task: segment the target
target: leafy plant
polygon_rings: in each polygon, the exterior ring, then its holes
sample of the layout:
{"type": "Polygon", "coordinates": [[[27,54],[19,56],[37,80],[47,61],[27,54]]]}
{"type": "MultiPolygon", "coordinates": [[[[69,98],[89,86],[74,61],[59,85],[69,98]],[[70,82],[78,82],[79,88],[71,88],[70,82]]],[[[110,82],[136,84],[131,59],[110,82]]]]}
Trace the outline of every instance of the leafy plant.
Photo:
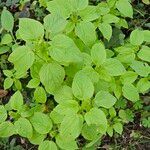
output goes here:
{"type": "MultiPolygon", "coordinates": [[[[80,145],[78,139],[83,138],[86,140],[82,148],[84,149],[93,148],[101,138],[104,135],[112,136],[114,131],[122,135],[124,123],[133,122],[134,112],[127,107],[127,103],[131,103],[136,108],[142,106],[136,106],[136,103],[141,100],[140,95],[149,92],[150,84],[149,78],[150,68],[149,64],[150,60],[150,49],[149,45],[150,41],[150,30],[135,29],[123,42],[117,43],[117,46],[110,46],[110,41],[114,38],[113,34],[117,29],[128,28],[126,18],[133,18],[133,10],[132,6],[128,0],[109,0],[99,3],[95,6],[89,4],[88,0],[53,0],[48,2],[44,1],[39,3],[44,6],[50,13],[44,17],[43,23],[30,18],[19,18],[18,30],[13,36],[14,23],[14,19],[11,13],[4,7],[1,16],[2,31],[4,31],[1,41],[0,48],[0,54],[10,53],[8,60],[11,65],[10,69],[3,70],[5,76],[4,85],[4,89],[12,89],[14,93],[7,104],[0,106],[0,137],[7,137],[16,134],[28,139],[32,144],[39,145],[38,149],[42,150],[46,149],[53,150],[61,149],[70,150],[78,149],[80,145]],[[30,89],[29,95],[30,97],[29,101],[24,97],[23,92],[30,89]]],[[[143,120],[144,126],[148,126],[147,120],[143,120]]]]}

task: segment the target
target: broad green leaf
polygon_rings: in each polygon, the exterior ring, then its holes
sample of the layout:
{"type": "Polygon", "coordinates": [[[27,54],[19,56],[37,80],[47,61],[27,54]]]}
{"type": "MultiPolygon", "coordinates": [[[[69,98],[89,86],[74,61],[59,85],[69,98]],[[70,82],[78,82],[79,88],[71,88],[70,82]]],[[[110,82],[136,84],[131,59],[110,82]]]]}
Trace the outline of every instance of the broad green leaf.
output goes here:
{"type": "Polygon", "coordinates": [[[113,135],[113,128],[114,127],[110,126],[107,128],[107,132],[110,137],[114,136],[113,135]]]}
{"type": "Polygon", "coordinates": [[[133,45],[141,45],[143,43],[144,39],[144,35],[142,31],[138,29],[136,29],[132,31],[130,35],[130,43],[133,45]]]}
{"type": "Polygon", "coordinates": [[[10,34],[6,34],[2,37],[1,44],[8,44],[12,42],[12,38],[10,34]]]}
{"type": "Polygon", "coordinates": [[[110,24],[106,23],[101,23],[98,28],[99,28],[99,29],[106,40],[107,38],[108,42],[111,38],[112,34],[112,28],[110,24]]]}
{"type": "Polygon", "coordinates": [[[103,3],[99,3],[97,6],[97,9],[100,15],[103,15],[101,16],[108,14],[110,11],[109,5],[108,4],[104,2],[105,3],[101,2],[103,3]]]}
{"type": "Polygon", "coordinates": [[[82,131],[82,135],[85,139],[90,140],[92,140],[96,138],[99,133],[98,131],[98,127],[95,125],[87,125],[86,122],[83,126],[82,131]]]}
{"type": "Polygon", "coordinates": [[[96,125],[100,126],[102,134],[103,133],[105,133],[107,128],[107,121],[106,116],[103,111],[97,108],[93,108],[88,112],[86,113],[84,117],[86,122],[87,122],[88,125],[96,125]]]}
{"type": "Polygon", "coordinates": [[[23,97],[21,93],[19,92],[21,91],[19,91],[15,92],[11,97],[10,100],[10,104],[12,109],[17,110],[21,109],[21,108],[23,104],[23,97]]]}
{"type": "Polygon", "coordinates": [[[108,24],[113,23],[118,23],[119,22],[119,18],[112,14],[108,14],[104,15],[102,19],[104,23],[108,24]]]}
{"type": "Polygon", "coordinates": [[[90,67],[86,66],[88,67],[84,67],[80,72],[81,72],[90,78],[93,83],[95,83],[99,81],[99,75],[93,68],[89,66],[90,67]]]}
{"type": "Polygon", "coordinates": [[[104,45],[101,43],[97,43],[95,44],[94,44],[91,50],[91,56],[93,61],[98,67],[104,63],[106,59],[106,51],[104,45]]]}
{"type": "Polygon", "coordinates": [[[136,56],[135,55],[134,49],[131,47],[123,46],[121,46],[114,49],[118,52],[120,53],[117,55],[117,58],[120,62],[128,64],[132,63],[132,61],[134,61],[136,56]]]}
{"type": "Polygon", "coordinates": [[[127,84],[124,84],[122,88],[123,96],[129,100],[133,102],[135,102],[139,100],[139,94],[137,89],[134,85],[126,83],[127,84]]]}
{"type": "Polygon", "coordinates": [[[128,29],[128,24],[126,20],[121,18],[120,18],[118,23],[115,23],[121,27],[128,29]]]}
{"type": "Polygon", "coordinates": [[[142,46],[141,50],[139,51],[137,55],[138,55],[139,58],[145,61],[150,62],[150,47],[146,46],[142,46]]]}
{"type": "Polygon", "coordinates": [[[54,100],[55,98],[56,102],[60,103],[64,103],[64,101],[72,100],[73,98],[72,90],[69,86],[66,85],[62,86],[59,90],[58,89],[54,95],[54,100]]]}
{"type": "Polygon", "coordinates": [[[44,134],[40,134],[34,130],[33,133],[32,137],[29,139],[30,143],[34,144],[35,145],[39,145],[43,142],[46,137],[46,133],[44,136],[44,134]]]}
{"type": "Polygon", "coordinates": [[[83,1],[79,0],[70,0],[71,3],[69,4],[72,5],[73,9],[73,11],[81,10],[85,9],[88,5],[89,1],[87,0],[81,0],[83,1]]]}
{"type": "Polygon", "coordinates": [[[33,129],[31,123],[29,122],[30,121],[24,118],[20,118],[15,122],[14,126],[15,124],[15,127],[16,133],[23,137],[30,138],[31,138],[33,133],[33,129]]]}
{"type": "Polygon", "coordinates": [[[11,136],[15,133],[15,130],[13,129],[15,129],[13,124],[11,122],[7,121],[3,122],[0,124],[0,137],[7,137],[7,138],[11,136]]]}
{"type": "Polygon", "coordinates": [[[10,78],[13,76],[13,72],[10,70],[3,70],[4,75],[10,78]]]}
{"type": "Polygon", "coordinates": [[[41,134],[47,134],[52,128],[52,122],[50,118],[49,119],[48,115],[45,114],[40,112],[35,112],[34,114],[30,119],[30,121],[36,131],[41,134]]]}
{"type": "Polygon", "coordinates": [[[43,87],[38,86],[35,90],[34,95],[35,101],[39,103],[45,103],[47,99],[46,93],[43,87]]]}
{"type": "Polygon", "coordinates": [[[34,53],[32,51],[29,47],[25,46],[19,46],[21,47],[17,47],[10,55],[8,59],[8,60],[14,64],[14,67],[17,72],[22,73],[26,72],[32,65],[35,59],[34,53]]]}
{"type": "Polygon", "coordinates": [[[44,140],[46,141],[44,141],[39,145],[38,150],[57,150],[57,148],[56,144],[52,141],[44,140]]]}
{"type": "Polygon", "coordinates": [[[46,30],[46,32],[50,33],[50,37],[52,37],[57,34],[63,31],[64,30],[67,23],[67,21],[63,18],[57,15],[50,14],[48,15],[44,18],[44,27],[46,30]]]}
{"type": "Polygon", "coordinates": [[[21,18],[19,21],[19,34],[22,39],[26,41],[41,39],[44,35],[44,28],[42,24],[40,22],[33,19],[27,18],[21,18]]]}
{"type": "Polygon", "coordinates": [[[137,74],[143,77],[147,77],[150,72],[150,66],[146,63],[144,63],[140,61],[133,61],[131,65],[130,66],[137,74]]]}
{"type": "Polygon", "coordinates": [[[93,24],[90,22],[83,22],[85,21],[78,23],[75,29],[75,33],[84,43],[86,45],[90,47],[93,45],[97,38],[96,35],[95,28],[94,24],[93,24]]]}
{"type": "Polygon", "coordinates": [[[97,11],[97,7],[95,6],[93,6],[89,5],[89,6],[82,10],[78,12],[79,16],[81,17],[83,21],[87,21],[87,22],[95,20],[99,18],[99,15],[97,11]]]}
{"type": "Polygon", "coordinates": [[[65,76],[65,72],[63,68],[63,66],[62,68],[59,64],[52,62],[53,63],[45,64],[44,64],[40,70],[39,76],[40,74],[40,80],[45,87],[46,91],[49,93],[54,93],[54,91],[58,89],[61,85],[61,84],[63,81],[65,76]]]}
{"type": "Polygon", "coordinates": [[[59,130],[60,130],[60,134],[63,138],[63,136],[66,137],[71,137],[75,139],[76,138],[80,135],[83,123],[83,119],[81,115],[75,114],[69,114],[67,115],[66,115],[61,123],[59,130]]]}
{"type": "Polygon", "coordinates": [[[94,91],[94,87],[92,82],[89,77],[85,75],[81,72],[78,72],[75,76],[73,80],[72,87],[72,89],[74,96],[80,100],[84,100],[89,99],[93,96],[94,91]]]}
{"type": "Polygon", "coordinates": [[[78,62],[82,61],[81,53],[77,46],[75,44],[73,40],[67,36],[62,34],[58,34],[60,35],[56,35],[52,40],[51,45],[49,52],[52,58],[60,63],[64,64],[75,63],[73,62],[78,62]]]}
{"type": "Polygon", "coordinates": [[[123,130],[123,125],[122,124],[118,122],[119,123],[115,123],[113,126],[113,128],[117,133],[122,134],[123,130]]]}
{"type": "Polygon", "coordinates": [[[38,78],[34,78],[30,80],[27,85],[28,88],[35,88],[40,84],[40,80],[38,78]]]}
{"type": "Polygon", "coordinates": [[[0,55],[6,53],[10,50],[10,47],[6,46],[0,46],[0,55]]]}
{"type": "Polygon", "coordinates": [[[76,143],[75,139],[74,139],[70,137],[66,137],[58,135],[56,137],[56,142],[58,146],[62,149],[67,150],[74,150],[78,149],[77,143],[76,143]]]}
{"type": "Polygon", "coordinates": [[[4,88],[5,90],[10,88],[13,84],[13,79],[9,78],[6,78],[4,81],[4,88]]]}
{"type": "Polygon", "coordinates": [[[133,10],[132,6],[129,2],[128,0],[119,0],[116,2],[116,6],[117,8],[121,13],[122,14],[126,17],[128,17],[132,18],[133,16],[133,10]]]}
{"type": "Polygon", "coordinates": [[[121,78],[120,78],[122,83],[124,84],[129,83],[129,84],[132,83],[137,79],[138,75],[136,72],[130,71],[126,71],[122,76],[121,74],[121,78]]]}
{"type": "Polygon", "coordinates": [[[4,8],[1,14],[1,24],[4,29],[10,31],[12,31],[14,24],[14,19],[11,13],[7,10],[5,9],[7,8],[4,8]]]}
{"type": "Polygon", "coordinates": [[[139,92],[144,94],[144,93],[150,89],[150,80],[149,82],[148,78],[141,78],[138,82],[137,84],[137,88],[139,92]]]}
{"type": "Polygon", "coordinates": [[[149,42],[150,42],[150,37],[149,39],[150,35],[150,31],[148,30],[144,30],[143,33],[144,37],[144,41],[149,42]]]}
{"type": "Polygon", "coordinates": [[[116,103],[117,99],[112,95],[108,92],[106,91],[101,91],[103,90],[99,91],[96,95],[94,100],[95,104],[99,107],[103,107],[109,109],[110,108],[116,103]]]}
{"type": "Polygon", "coordinates": [[[4,122],[7,118],[7,112],[4,106],[2,105],[0,105],[0,123],[4,122]]]}
{"type": "Polygon", "coordinates": [[[54,0],[47,3],[47,9],[50,13],[54,15],[58,15],[64,17],[65,19],[69,17],[71,14],[73,10],[72,3],[71,5],[70,0],[54,0]]]}
{"type": "Polygon", "coordinates": [[[109,60],[108,58],[104,64],[104,67],[108,72],[111,76],[117,76],[121,75],[125,73],[125,69],[123,65],[122,65],[120,61],[114,58],[109,58],[109,60]]]}
{"type": "Polygon", "coordinates": [[[62,122],[63,118],[67,115],[72,113],[73,114],[77,113],[79,110],[78,102],[74,100],[68,100],[70,101],[65,101],[62,103],[61,103],[54,108],[50,115],[51,119],[52,117],[53,122],[57,124],[62,122]]]}
{"type": "Polygon", "coordinates": [[[39,79],[40,78],[39,75],[40,70],[44,63],[43,61],[35,61],[33,65],[32,65],[30,69],[30,73],[32,78],[38,78],[39,79]]]}

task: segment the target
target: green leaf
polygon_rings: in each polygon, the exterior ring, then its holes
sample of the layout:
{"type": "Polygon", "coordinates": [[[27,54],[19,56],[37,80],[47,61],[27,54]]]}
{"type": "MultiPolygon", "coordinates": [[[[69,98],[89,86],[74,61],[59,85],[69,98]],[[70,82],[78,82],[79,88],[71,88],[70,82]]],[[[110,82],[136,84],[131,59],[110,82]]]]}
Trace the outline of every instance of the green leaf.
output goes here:
{"type": "Polygon", "coordinates": [[[71,14],[73,10],[72,3],[71,5],[70,0],[54,0],[47,3],[47,10],[52,14],[56,15],[61,16],[65,19],[69,17],[71,14]]]}
{"type": "Polygon", "coordinates": [[[144,41],[149,42],[150,42],[150,37],[149,39],[150,35],[150,31],[148,30],[144,30],[143,33],[144,37],[144,41]]]}
{"type": "Polygon", "coordinates": [[[73,8],[74,11],[81,10],[85,9],[88,5],[89,1],[87,0],[81,0],[83,1],[79,0],[70,0],[71,3],[69,4],[72,4],[73,8]]]}
{"type": "Polygon", "coordinates": [[[3,70],[4,75],[10,78],[14,75],[13,74],[11,70],[3,70]]]}
{"type": "Polygon", "coordinates": [[[106,23],[101,23],[98,28],[99,28],[99,29],[106,40],[107,38],[108,42],[111,38],[112,34],[112,28],[110,24],[106,23]]]}
{"type": "Polygon", "coordinates": [[[109,58],[109,60],[108,58],[104,64],[104,67],[108,72],[111,76],[118,76],[124,74],[126,70],[125,69],[123,65],[122,65],[120,61],[114,58],[109,58]]]}
{"type": "Polygon", "coordinates": [[[8,44],[12,42],[12,38],[10,34],[6,34],[2,37],[1,44],[8,44]]]}
{"type": "Polygon", "coordinates": [[[134,85],[126,83],[127,84],[124,84],[122,88],[123,96],[129,100],[133,102],[135,102],[139,100],[139,94],[137,89],[134,85]]]}
{"type": "Polygon", "coordinates": [[[35,101],[39,103],[45,103],[47,99],[46,93],[43,87],[38,86],[35,90],[34,95],[35,101]]]}
{"type": "Polygon", "coordinates": [[[88,140],[92,140],[96,138],[99,133],[98,131],[98,127],[95,125],[88,125],[85,123],[82,129],[82,135],[84,138],[88,140]]]}
{"type": "Polygon", "coordinates": [[[95,20],[99,18],[99,15],[97,11],[97,7],[95,6],[90,5],[88,6],[84,9],[78,12],[79,16],[83,19],[82,20],[87,22],[95,20]]]}
{"type": "Polygon", "coordinates": [[[23,97],[21,93],[19,92],[21,91],[18,91],[14,93],[12,97],[11,95],[10,102],[11,108],[15,110],[20,110],[23,104],[23,97]]]}
{"type": "Polygon", "coordinates": [[[70,101],[65,101],[62,103],[61,103],[54,108],[50,115],[50,116],[54,122],[55,123],[57,124],[62,122],[63,118],[67,115],[70,114],[74,114],[78,112],[79,110],[79,106],[77,101],[73,100],[68,100],[70,101]]]}
{"type": "Polygon", "coordinates": [[[52,62],[54,63],[44,64],[40,70],[39,76],[40,74],[40,80],[45,87],[46,91],[49,93],[54,93],[54,91],[55,91],[60,87],[62,82],[63,82],[65,76],[65,72],[63,66],[62,68],[59,64],[52,62]]]}
{"type": "Polygon", "coordinates": [[[120,78],[122,83],[125,84],[127,83],[130,84],[132,83],[137,79],[138,75],[136,72],[130,71],[126,71],[122,76],[121,74],[121,78],[120,78]]]}
{"type": "Polygon", "coordinates": [[[30,121],[36,131],[41,134],[47,134],[52,128],[52,122],[50,118],[45,114],[40,112],[35,112],[34,114],[30,119],[30,121]]]}
{"type": "Polygon", "coordinates": [[[35,88],[40,84],[40,80],[38,78],[34,78],[30,80],[27,85],[28,88],[35,88]]]}
{"type": "Polygon", "coordinates": [[[46,30],[46,32],[50,33],[50,37],[52,37],[57,34],[63,31],[64,30],[67,23],[67,21],[63,18],[57,15],[50,14],[48,15],[44,18],[44,27],[46,30]]]}
{"type": "Polygon", "coordinates": [[[108,24],[113,23],[118,23],[119,22],[119,18],[112,14],[108,14],[104,15],[102,19],[104,23],[108,24]]]}
{"type": "Polygon", "coordinates": [[[42,24],[40,22],[33,19],[27,18],[21,18],[19,21],[19,34],[22,39],[26,41],[41,39],[44,35],[44,28],[42,24]]]}
{"type": "Polygon", "coordinates": [[[90,67],[87,66],[83,68],[80,72],[81,72],[90,78],[93,83],[95,83],[99,81],[99,75],[93,68],[89,66],[90,67]]]}
{"type": "Polygon", "coordinates": [[[0,55],[6,53],[10,50],[10,47],[6,46],[0,46],[0,55]]]}
{"type": "Polygon", "coordinates": [[[81,53],[77,46],[75,44],[73,40],[65,35],[61,34],[57,35],[52,39],[50,51],[49,52],[52,58],[62,64],[66,64],[78,62],[82,61],[81,53]]]}
{"type": "Polygon", "coordinates": [[[150,66],[146,63],[144,63],[140,61],[133,61],[131,65],[130,66],[137,74],[143,77],[147,77],[150,72],[150,66]]]}
{"type": "Polygon", "coordinates": [[[34,144],[35,145],[39,145],[43,142],[46,137],[46,134],[40,134],[34,130],[33,133],[32,137],[29,139],[30,143],[34,144]]]}
{"type": "Polygon", "coordinates": [[[31,123],[26,119],[24,118],[20,118],[15,122],[14,126],[15,124],[15,127],[16,133],[23,137],[30,138],[32,137],[33,131],[31,123]]]}
{"type": "Polygon", "coordinates": [[[35,57],[34,54],[30,48],[26,46],[20,46],[16,48],[10,55],[8,59],[8,60],[14,64],[14,67],[17,72],[22,73],[26,72],[32,65],[34,61],[35,57]]]}
{"type": "Polygon", "coordinates": [[[113,135],[113,128],[114,127],[110,126],[107,128],[107,132],[110,137],[114,136],[113,135]]]}
{"type": "Polygon", "coordinates": [[[137,56],[141,59],[145,61],[150,62],[150,47],[146,46],[142,46],[141,50],[138,52],[137,56]]]}
{"type": "Polygon", "coordinates": [[[78,23],[75,29],[75,33],[84,43],[86,45],[90,47],[93,45],[97,38],[96,35],[94,23],[93,25],[91,22],[87,22],[81,21],[83,22],[78,23]]]}
{"type": "Polygon", "coordinates": [[[2,105],[0,105],[0,123],[4,122],[7,118],[7,112],[4,106],[2,105]]]}
{"type": "Polygon", "coordinates": [[[61,123],[59,130],[60,130],[60,134],[63,138],[63,136],[66,137],[71,137],[75,139],[76,138],[80,135],[83,123],[83,119],[81,115],[75,114],[69,114],[67,115],[66,115],[61,123]]]}
{"type": "Polygon", "coordinates": [[[11,13],[7,10],[5,9],[7,8],[4,8],[1,15],[1,24],[4,29],[10,31],[12,31],[14,24],[14,19],[11,13]]]}
{"type": "Polygon", "coordinates": [[[72,87],[72,89],[74,96],[80,100],[84,100],[89,99],[93,96],[94,91],[94,87],[92,82],[89,77],[85,75],[81,72],[78,72],[75,76],[73,80],[72,87]]]}
{"type": "Polygon", "coordinates": [[[116,2],[116,6],[117,8],[121,13],[122,14],[126,17],[128,17],[132,18],[133,16],[133,12],[132,5],[127,1],[129,0],[119,0],[116,2]]]}
{"type": "Polygon", "coordinates": [[[86,122],[87,122],[88,125],[94,125],[92,124],[100,126],[102,134],[103,133],[105,133],[107,128],[107,121],[106,116],[103,111],[97,108],[93,108],[88,112],[86,113],[84,117],[86,122]]]}
{"type": "Polygon", "coordinates": [[[9,78],[6,78],[4,81],[4,88],[5,90],[10,88],[13,84],[13,79],[9,78]]]}
{"type": "Polygon", "coordinates": [[[54,95],[54,99],[55,99],[57,103],[64,103],[64,101],[72,100],[73,98],[72,90],[69,86],[65,85],[63,86],[58,90],[56,92],[54,95]]]}
{"type": "Polygon", "coordinates": [[[73,139],[70,137],[66,137],[58,135],[56,137],[56,142],[58,146],[62,149],[69,150],[74,150],[78,149],[77,143],[76,143],[75,139],[73,139]]]}
{"type": "Polygon", "coordinates": [[[144,93],[150,89],[150,80],[149,82],[148,78],[141,78],[138,82],[137,84],[137,88],[139,92],[144,94],[144,93]]]}
{"type": "Polygon", "coordinates": [[[113,129],[118,133],[121,135],[123,131],[123,125],[122,124],[118,122],[119,123],[115,123],[113,126],[113,129]]]}
{"type": "Polygon", "coordinates": [[[99,91],[96,95],[94,100],[96,105],[99,107],[103,107],[109,109],[110,108],[116,103],[117,99],[112,95],[108,92],[106,91],[99,91]]]}
{"type": "Polygon", "coordinates": [[[106,51],[104,45],[101,43],[97,43],[95,44],[94,44],[91,50],[91,56],[93,61],[98,67],[104,63],[106,59],[106,51]]]}
{"type": "Polygon", "coordinates": [[[3,122],[0,124],[0,137],[7,137],[7,138],[11,136],[15,133],[15,130],[13,129],[15,129],[13,124],[11,122],[7,121],[3,122]]]}
{"type": "Polygon", "coordinates": [[[39,145],[38,150],[57,150],[57,148],[56,144],[52,141],[44,140],[46,141],[44,141],[39,145]]]}
{"type": "Polygon", "coordinates": [[[142,31],[138,29],[135,29],[135,30],[131,32],[130,37],[130,41],[132,45],[141,45],[142,44],[144,40],[144,36],[142,31]]]}

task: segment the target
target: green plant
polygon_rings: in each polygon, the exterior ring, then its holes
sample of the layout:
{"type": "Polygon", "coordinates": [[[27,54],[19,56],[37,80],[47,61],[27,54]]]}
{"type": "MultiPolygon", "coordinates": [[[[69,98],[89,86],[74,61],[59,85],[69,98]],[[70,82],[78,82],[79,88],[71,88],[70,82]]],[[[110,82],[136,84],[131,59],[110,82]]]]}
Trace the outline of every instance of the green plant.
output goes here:
{"type": "Polygon", "coordinates": [[[114,131],[122,135],[124,123],[132,122],[134,116],[133,111],[128,108],[126,104],[128,101],[136,108],[134,104],[140,100],[140,94],[144,94],[149,92],[150,84],[149,78],[150,68],[148,63],[150,62],[150,49],[148,45],[150,42],[150,31],[146,30],[136,29],[125,40],[121,30],[123,28],[129,28],[125,18],[133,18],[133,10],[129,0],[107,0],[107,2],[102,2],[97,5],[88,5],[88,0],[54,0],[46,3],[46,9],[51,13],[44,17],[43,24],[36,20],[28,18],[23,18],[19,19],[19,28],[16,32],[15,36],[13,35],[14,19],[11,13],[4,8],[1,15],[2,30],[3,34],[0,45],[2,50],[1,55],[11,50],[8,60],[11,64],[11,68],[3,71],[5,76],[4,85],[5,90],[10,89],[15,91],[6,105],[0,105],[0,137],[8,137],[12,135],[17,134],[28,139],[32,144],[39,145],[39,150],[50,149],[48,150],[62,149],[69,150],[81,148],[79,143],[80,135],[86,140],[82,148],[87,149],[93,147],[96,143],[101,141],[101,137],[107,133],[112,136],[114,131]],[[114,37],[113,32],[119,31],[118,37],[120,41],[115,46],[109,43],[114,37]],[[23,91],[29,90],[29,101],[24,97],[23,91]],[[4,50],[4,46],[9,47],[9,50],[4,50]],[[27,83],[21,81],[30,81],[27,83]]]}

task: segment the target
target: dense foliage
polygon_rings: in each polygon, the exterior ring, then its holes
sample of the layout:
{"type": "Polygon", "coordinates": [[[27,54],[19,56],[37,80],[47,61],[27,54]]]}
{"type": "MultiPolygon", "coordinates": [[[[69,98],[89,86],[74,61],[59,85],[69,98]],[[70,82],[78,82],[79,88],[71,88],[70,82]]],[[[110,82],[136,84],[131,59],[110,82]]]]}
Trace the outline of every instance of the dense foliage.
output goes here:
{"type": "MultiPolygon", "coordinates": [[[[130,34],[125,36],[122,32],[129,27],[126,19],[133,19],[133,9],[130,0],[109,0],[97,3],[93,5],[87,0],[59,0],[45,1],[40,0],[40,4],[48,13],[41,22],[36,19],[24,17],[14,20],[14,16],[4,7],[1,16],[1,30],[0,55],[9,54],[7,68],[3,67],[3,73],[5,77],[3,84],[4,90],[11,91],[12,95],[8,101],[0,104],[0,137],[9,137],[13,135],[18,135],[28,139],[33,145],[39,145],[38,150],[54,150],[61,149],[68,150],[83,149],[87,150],[89,149],[94,150],[100,143],[103,136],[108,134],[111,138],[116,133],[121,135],[125,124],[133,122],[136,110],[140,110],[141,120],[141,124],[145,127],[150,127],[150,118],[148,114],[149,107],[143,107],[144,100],[142,99],[143,95],[148,95],[150,87],[150,64],[150,31],[139,28],[134,29],[130,34]]],[[[2,59],[7,60],[7,57],[2,59]]]]}

